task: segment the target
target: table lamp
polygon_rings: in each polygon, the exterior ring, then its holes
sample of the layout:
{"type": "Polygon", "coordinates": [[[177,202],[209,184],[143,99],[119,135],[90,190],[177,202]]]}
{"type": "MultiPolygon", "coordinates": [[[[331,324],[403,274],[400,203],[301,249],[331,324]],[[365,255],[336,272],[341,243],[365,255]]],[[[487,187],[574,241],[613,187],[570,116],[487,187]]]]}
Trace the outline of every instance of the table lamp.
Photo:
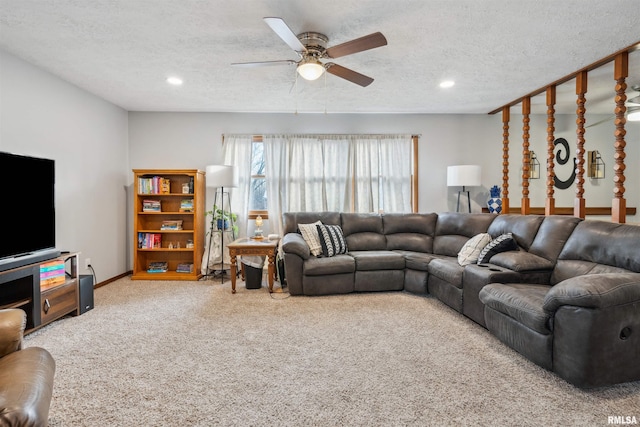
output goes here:
{"type": "Polygon", "coordinates": [[[263,239],[263,232],[262,228],[263,222],[262,216],[258,215],[255,220],[254,238],[253,236],[253,238],[258,240],[263,239]]]}

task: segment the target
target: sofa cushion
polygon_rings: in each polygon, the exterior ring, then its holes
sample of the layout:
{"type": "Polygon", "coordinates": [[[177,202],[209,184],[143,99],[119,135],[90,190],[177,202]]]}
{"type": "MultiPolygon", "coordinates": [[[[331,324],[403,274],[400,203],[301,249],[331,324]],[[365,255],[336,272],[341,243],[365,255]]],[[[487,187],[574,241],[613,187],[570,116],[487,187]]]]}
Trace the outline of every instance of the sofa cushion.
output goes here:
{"type": "Polygon", "coordinates": [[[336,256],[325,258],[326,257],[310,258],[304,262],[304,274],[308,276],[329,275],[347,273],[353,273],[355,270],[355,262],[352,256],[346,255],[336,255],[336,256]]]}
{"type": "Polygon", "coordinates": [[[494,283],[483,287],[479,294],[480,300],[487,306],[511,318],[533,330],[545,335],[551,334],[549,322],[551,316],[543,308],[545,296],[551,287],[546,285],[522,284],[506,284],[494,283]]]}
{"type": "Polygon", "coordinates": [[[545,216],[543,221],[539,228],[534,240],[527,252],[537,255],[555,263],[563,247],[577,225],[582,219],[571,216],[551,215],[553,216],[545,216]]]}
{"type": "Polygon", "coordinates": [[[302,236],[309,247],[311,255],[318,256],[322,254],[322,247],[317,229],[317,225],[322,225],[321,221],[317,221],[310,224],[298,224],[298,228],[302,236]]]}
{"type": "Polygon", "coordinates": [[[494,239],[485,246],[480,253],[477,262],[478,264],[490,262],[489,261],[492,257],[498,253],[503,252],[514,250],[518,249],[517,243],[513,238],[512,233],[507,233],[499,236],[494,239]]]}
{"type": "Polygon", "coordinates": [[[346,254],[348,250],[347,245],[340,226],[336,225],[328,225],[320,224],[316,226],[317,228],[322,248],[323,256],[330,257],[341,254],[346,254]]]}
{"type": "Polygon", "coordinates": [[[418,252],[433,253],[433,236],[437,219],[437,214],[418,214],[420,213],[404,214],[397,213],[395,214],[386,214],[382,215],[384,232],[386,236],[386,249],[391,250],[402,250],[418,252]]]}
{"type": "Polygon", "coordinates": [[[517,244],[525,250],[528,251],[545,217],[540,215],[526,215],[504,214],[498,216],[490,225],[487,232],[494,238],[504,234],[511,233],[517,244]]]}
{"type": "Polygon", "coordinates": [[[582,221],[577,225],[564,246],[559,256],[559,260],[579,260],[616,267],[635,272],[640,272],[640,227],[633,225],[612,223],[603,221],[582,221]]]}
{"type": "Polygon", "coordinates": [[[625,273],[630,271],[622,268],[587,261],[575,260],[558,260],[550,278],[550,284],[555,285],[567,279],[578,276],[589,274],[625,273]]]}
{"type": "Polygon", "coordinates": [[[341,213],[342,224],[342,228],[348,247],[352,250],[383,250],[387,249],[386,244],[386,239],[383,233],[382,219],[381,215],[375,214],[341,213]]]}
{"type": "Polygon", "coordinates": [[[403,270],[405,267],[405,259],[402,254],[390,251],[350,251],[349,253],[355,260],[357,271],[374,270],[403,270]]]}
{"type": "Polygon", "coordinates": [[[471,264],[477,262],[480,253],[486,246],[491,240],[491,236],[487,233],[481,233],[468,240],[462,248],[458,254],[458,263],[462,266],[471,264]]]}
{"type": "Polygon", "coordinates": [[[437,277],[462,290],[462,280],[464,269],[464,267],[459,265],[456,258],[452,257],[443,257],[434,259],[428,264],[428,270],[430,275],[437,277]]]}
{"type": "Polygon", "coordinates": [[[433,253],[440,255],[456,257],[463,245],[472,237],[480,233],[487,232],[488,227],[497,216],[493,214],[473,213],[461,213],[448,212],[438,214],[433,246],[433,253]]]}
{"type": "Polygon", "coordinates": [[[411,251],[397,250],[396,252],[402,254],[405,259],[405,264],[407,269],[422,271],[428,271],[428,264],[434,259],[438,257],[438,256],[429,253],[415,252],[411,251]]]}

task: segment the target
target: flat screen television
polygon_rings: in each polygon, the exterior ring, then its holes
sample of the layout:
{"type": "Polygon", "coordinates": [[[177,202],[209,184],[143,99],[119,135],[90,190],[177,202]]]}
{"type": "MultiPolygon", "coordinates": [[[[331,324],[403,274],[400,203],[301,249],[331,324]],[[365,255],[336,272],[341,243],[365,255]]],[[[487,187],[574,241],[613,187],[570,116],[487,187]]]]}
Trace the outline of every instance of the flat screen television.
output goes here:
{"type": "Polygon", "coordinates": [[[0,243],[0,271],[56,257],[61,253],[55,249],[55,160],[0,152],[0,218],[0,223],[3,231],[0,243]]]}

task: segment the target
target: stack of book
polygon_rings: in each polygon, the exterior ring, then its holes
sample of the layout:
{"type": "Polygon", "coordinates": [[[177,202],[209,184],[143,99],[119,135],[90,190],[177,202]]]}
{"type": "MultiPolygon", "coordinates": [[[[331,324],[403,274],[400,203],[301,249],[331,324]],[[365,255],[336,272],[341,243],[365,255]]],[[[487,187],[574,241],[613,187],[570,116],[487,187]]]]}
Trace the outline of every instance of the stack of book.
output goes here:
{"type": "Polygon", "coordinates": [[[65,265],[64,260],[53,260],[40,265],[40,282],[41,290],[45,289],[61,284],[65,283],[65,265]]]}
{"type": "Polygon", "coordinates": [[[176,269],[176,272],[181,273],[193,273],[193,264],[191,263],[181,263],[180,265],[179,263],[176,269]]]}
{"type": "Polygon", "coordinates": [[[181,199],[180,211],[183,212],[193,212],[193,199],[183,199],[182,201],[181,199]]]}
{"type": "Polygon", "coordinates": [[[150,273],[162,273],[167,272],[168,268],[168,266],[167,262],[161,261],[157,262],[151,262],[148,267],[147,272],[150,273]]]}
{"type": "Polygon", "coordinates": [[[155,176],[150,178],[139,178],[138,183],[138,194],[170,194],[170,180],[159,176],[155,176]]]}
{"type": "Polygon", "coordinates": [[[161,204],[159,200],[143,200],[143,211],[146,212],[160,212],[161,210],[161,204]]]}
{"type": "Polygon", "coordinates": [[[161,226],[161,230],[182,230],[182,225],[183,221],[181,220],[163,220],[161,226]]]}
{"type": "Polygon", "coordinates": [[[161,245],[162,235],[158,233],[138,233],[138,249],[158,249],[162,247],[161,245]]]}

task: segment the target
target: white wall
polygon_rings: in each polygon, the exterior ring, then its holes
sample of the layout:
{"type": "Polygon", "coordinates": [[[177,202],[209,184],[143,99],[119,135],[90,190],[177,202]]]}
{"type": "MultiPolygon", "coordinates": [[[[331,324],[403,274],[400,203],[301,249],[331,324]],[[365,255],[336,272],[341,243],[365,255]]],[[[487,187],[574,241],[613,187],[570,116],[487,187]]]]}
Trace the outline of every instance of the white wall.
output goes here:
{"type": "Polygon", "coordinates": [[[483,165],[483,187],[472,189],[473,211],[480,211],[486,202],[489,186],[501,183],[502,128],[498,117],[486,115],[424,115],[324,114],[251,114],[229,113],[175,113],[129,112],[130,168],[195,168],[204,169],[206,165],[222,163],[221,145],[223,133],[261,134],[266,133],[407,133],[420,135],[419,152],[419,211],[432,212],[455,210],[457,189],[449,189],[446,185],[446,165],[474,163],[483,165]]]}
{"type": "MultiPolygon", "coordinates": [[[[127,271],[129,262],[128,241],[132,240],[126,229],[127,202],[125,187],[128,177],[128,117],[126,111],[0,50],[0,150],[14,153],[55,159],[56,172],[56,241],[58,250],[81,251],[80,260],[81,274],[90,274],[84,268],[85,258],[90,258],[99,282],[127,271]]],[[[2,209],[8,208],[9,201],[3,201],[2,209]]],[[[37,227],[37,214],[33,227],[37,227]]]]}

